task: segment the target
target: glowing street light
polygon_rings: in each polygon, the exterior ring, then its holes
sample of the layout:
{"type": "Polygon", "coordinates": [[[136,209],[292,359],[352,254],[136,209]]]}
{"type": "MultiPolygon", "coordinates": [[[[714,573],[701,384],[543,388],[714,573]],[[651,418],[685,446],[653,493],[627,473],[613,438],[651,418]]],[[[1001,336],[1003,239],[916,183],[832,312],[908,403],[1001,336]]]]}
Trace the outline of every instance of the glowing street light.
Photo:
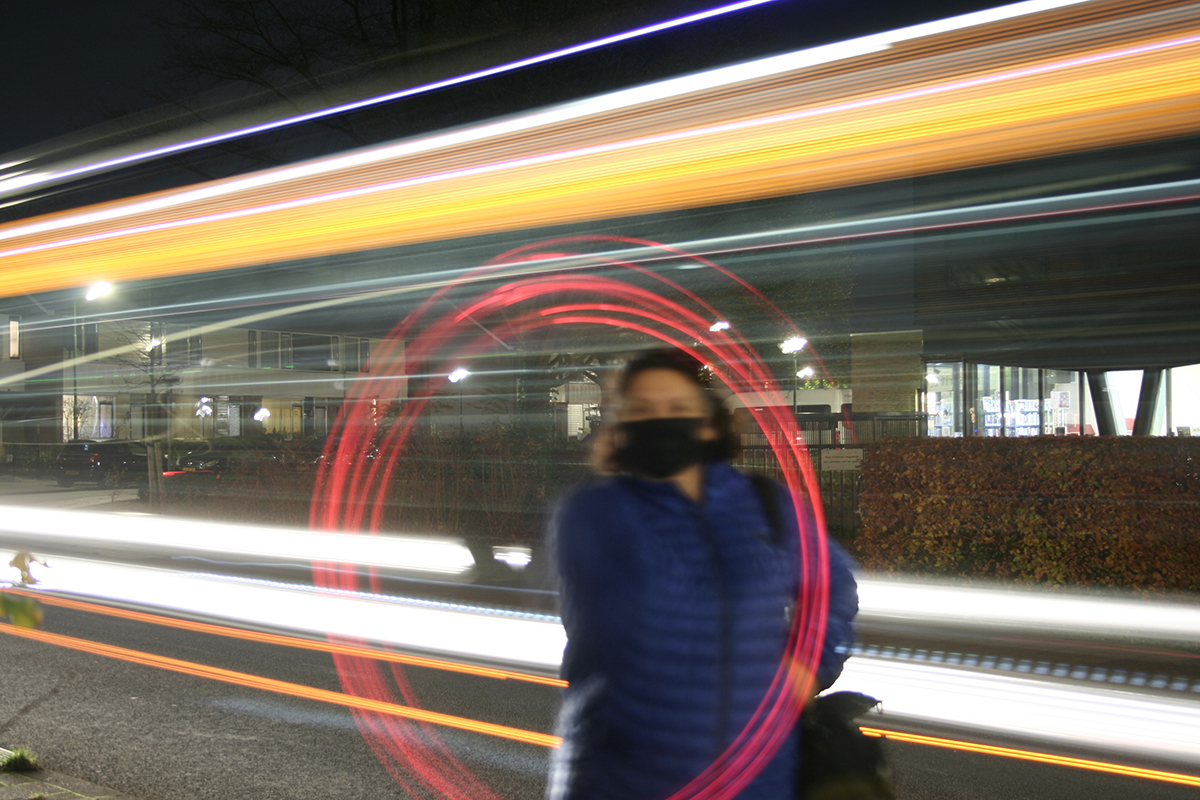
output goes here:
{"type": "Polygon", "coordinates": [[[792,356],[793,364],[793,370],[796,374],[796,378],[793,381],[793,414],[797,413],[798,391],[799,378],[802,377],[797,369],[798,365],[797,360],[797,355],[808,343],[806,338],[799,336],[793,336],[780,343],[779,347],[784,354],[788,354],[792,356]]]}
{"type": "Polygon", "coordinates": [[[801,351],[808,343],[807,339],[799,336],[792,336],[779,345],[781,350],[785,354],[795,354],[801,351]]]}
{"type": "Polygon", "coordinates": [[[89,302],[104,296],[112,292],[113,288],[110,283],[103,281],[98,281],[89,288],[85,295],[85,300],[89,302]]]}
{"type": "Polygon", "coordinates": [[[448,380],[452,383],[458,384],[460,401],[460,435],[464,432],[463,388],[463,383],[467,377],[471,374],[467,369],[460,367],[452,371],[448,376],[448,380]]]}
{"type": "Polygon", "coordinates": [[[718,320],[709,327],[710,332],[719,332],[728,330],[731,328],[731,324],[727,321],[723,320],[718,320]]]}
{"type": "Polygon", "coordinates": [[[807,366],[796,373],[797,378],[805,378],[805,379],[813,377],[815,375],[815,371],[812,366],[807,366]]]}

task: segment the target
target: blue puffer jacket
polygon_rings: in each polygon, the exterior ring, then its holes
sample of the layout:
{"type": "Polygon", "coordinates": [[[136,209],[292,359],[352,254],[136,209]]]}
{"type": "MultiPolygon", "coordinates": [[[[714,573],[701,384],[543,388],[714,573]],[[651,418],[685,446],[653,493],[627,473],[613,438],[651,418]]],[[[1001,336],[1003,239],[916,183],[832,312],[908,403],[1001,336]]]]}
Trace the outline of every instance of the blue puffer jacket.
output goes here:
{"type": "MultiPolygon", "coordinates": [[[[569,682],[558,724],[565,743],[553,758],[548,797],[556,800],[664,800],[701,772],[736,738],[762,700],[783,654],[799,580],[797,522],[785,489],[777,487],[788,538],[780,544],[751,479],[721,461],[706,465],[702,503],[692,502],[671,483],[620,476],[580,488],[558,505],[551,532],[561,584],[562,617],[568,638],[562,674],[569,682]]],[[[840,673],[851,640],[858,595],[847,555],[830,542],[830,610],[817,681],[827,687],[840,673]]],[[[784,800],[795,796],[796,744],[791,738],[739,799],[784,800]]]]}

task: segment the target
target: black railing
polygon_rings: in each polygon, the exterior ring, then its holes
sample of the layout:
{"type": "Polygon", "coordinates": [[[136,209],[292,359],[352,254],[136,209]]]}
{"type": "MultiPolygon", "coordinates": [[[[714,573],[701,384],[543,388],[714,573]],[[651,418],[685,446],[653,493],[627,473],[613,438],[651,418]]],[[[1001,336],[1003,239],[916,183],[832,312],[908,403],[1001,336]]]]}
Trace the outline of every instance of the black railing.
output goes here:
{"type": "MultiPolygon", "coordinates": [[[[853,458],[860,443],[895,437],[917,437],[925,435],[928,415],[923,413],[803,413],[797,415],[797,425],[817,480],[829,532],[837,539],[847,543],[856,536],[860,527],[859,507],[860,469],[847,467],[846,455],[853,458]]],[[[735,466],[782,480],[783,472],[773,450],[773,445],[785,445],[785,433],[778,431],[770,434],[759,432],[741,434],[741,452],[735,462],[735,466]]]]}

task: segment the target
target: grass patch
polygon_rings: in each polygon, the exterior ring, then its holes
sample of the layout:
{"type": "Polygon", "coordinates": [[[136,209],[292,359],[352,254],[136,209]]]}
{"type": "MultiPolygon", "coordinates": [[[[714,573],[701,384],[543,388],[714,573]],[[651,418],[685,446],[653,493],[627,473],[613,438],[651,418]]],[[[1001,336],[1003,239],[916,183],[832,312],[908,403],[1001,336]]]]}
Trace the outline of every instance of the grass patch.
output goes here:
{"type": "Polygon", "coordinates": [[[16,748],[11,752],[0,757],[0,772],[28,772],[40,769],[36,754],[26,748],[16,748]]]}

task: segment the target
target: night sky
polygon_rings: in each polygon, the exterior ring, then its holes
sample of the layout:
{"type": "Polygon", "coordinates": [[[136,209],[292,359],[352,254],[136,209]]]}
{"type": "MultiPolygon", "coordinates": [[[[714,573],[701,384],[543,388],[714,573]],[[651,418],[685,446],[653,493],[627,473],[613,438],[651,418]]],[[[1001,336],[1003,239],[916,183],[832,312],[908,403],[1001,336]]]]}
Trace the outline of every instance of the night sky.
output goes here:
{"type": "MultiPolygon", "coordinates": [[[[150,17],[150,12],[169,16],[174,0],[8,0],[0,14],[0,155],[82,130],[125,113],[154,105],[145,94],[161,85],[161,65],[169,51],[163,36],[150,17]]],[[[869,0],[781,0],[753,13],[759,21],[747,23],[746,37],[755,37],[755,27],[767,38],[779,40],[779,29],[796,31],[796,47],[877,31],[1001,3],[982,0],[930,0],[892,4],[869,0]]],[[[672,1],[664,4],[663,19],[683,6],[698,10],[721,5],[723,0],[672,1]]],[[[684,35],[704,36],[703,30],[684,35]]]]}
{"type": "Polygon", "coordinates": [[[172,0],[11,0],[3,4],[0,29],[0,151],[4,153],[91,126],[106,119],[106,114],[142,108],[149,104],[143,93],[156,85],[160,61],[168,52],[162,37],[145,12],[152,8],[162,9],[172,0]]]}

